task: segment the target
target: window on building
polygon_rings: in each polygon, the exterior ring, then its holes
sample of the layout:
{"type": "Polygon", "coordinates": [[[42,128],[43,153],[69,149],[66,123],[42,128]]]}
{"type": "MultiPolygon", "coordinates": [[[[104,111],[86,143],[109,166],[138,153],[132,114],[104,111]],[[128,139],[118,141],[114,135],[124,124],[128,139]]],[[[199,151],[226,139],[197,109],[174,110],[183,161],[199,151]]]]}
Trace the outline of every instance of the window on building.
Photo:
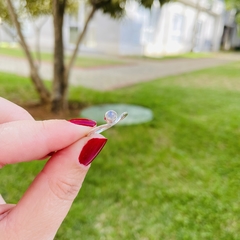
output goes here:
{"type": "Polygon", "coordinates": [[[184,16],[180,14],[176,13],[173,18],[172,31],[171,37],[173,41],[180,42],[181,42],[182,38],[184,22],[184,16]]]}
{"type": "Polygon", "coordinates": [[[145,18],[144,19],[142,32],[141,41],[143,43],[153,43],[156,33],[157,27],[158,27],[161,10],[159,6],[159,2],[158,1],[156,5],[156,1],[154,1],[154,4],[150,10],[143,9],[143,14],[145,14],[145,18]]]}
{"type": "Polygon", "coordinates": [[[196,30],[196,35],[195,46],[195,50],[198,51],[201,47],[201,37],[202,33],[203,23],[202,21],[198,21],[197,23],[196,30]]]}
{"type": "Polygon", "coordinates": [[[72,14],[68,15],[69,32],[69,43],[72,44],[76,44],[77,38],[79,33],[79,29],[78,14],[72,14]]]}
{"type": "Polygon", "coordinates": [[[76,27],[70,26],[69,31],[70,31],[69,38],[69,42],[72,44],[76,44],[76,43],[78,36],[79,32],[78,31],[78,27],[76,27]]]}

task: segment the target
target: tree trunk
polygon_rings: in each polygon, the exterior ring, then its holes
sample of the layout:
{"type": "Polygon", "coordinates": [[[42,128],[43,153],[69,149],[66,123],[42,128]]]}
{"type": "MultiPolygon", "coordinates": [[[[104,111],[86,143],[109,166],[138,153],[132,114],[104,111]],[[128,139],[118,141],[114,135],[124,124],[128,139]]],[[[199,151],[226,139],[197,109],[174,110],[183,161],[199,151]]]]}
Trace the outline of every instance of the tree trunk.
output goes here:
{"type": "Polygon", "coordinates": [[[63,35],[62,31],[63,27],[64,14],[65,6],[66,2],[64,1],[54,0],[53,5],[54,27],[55,40],[54,55],[54,79],[53,84],[52,107],[52,112],[60,112],[66,110],[68,106],[67,101],[68,86],[70,71],[76,58],[79,46],[85,35],[90,21],[94,15],[97,8],[93,7],[89,14],[84,26],[84,27],[77,40],[76,46],[68,64],[68,65],[65,69],[64,60],[64,54],[63,35]]]}
{"type": "Polygon", "coordinates": [[[52,104],[52,112],[56,113],[61,111],[66,110],[67,106],[66,96],[67,86],[68,84],[65,77],[64,56],[63,33],[63,24],[65,8],[66,4],[66,0],[53,0],[53,10],[54,32],[54,39],[55,37],[54,46],[54,77],[53,81],[52,104]]]}
{"type": "Polygon", "coordinates": [[[21,26],[18,20],[18,18],[13,6],[11,0],[7,0],[9,12],[13,22],[17,30],[18,35],[20,40],[20,43],[25,53],[30,66],[30,73],[31,79],[36,89],[39,94],[40,98],[43,103],[46,103],[50,101],[50,94],[44,85],[44,84],[38,73],[38,70],[36,66],[32,56],[22,33],[21,26]]]}

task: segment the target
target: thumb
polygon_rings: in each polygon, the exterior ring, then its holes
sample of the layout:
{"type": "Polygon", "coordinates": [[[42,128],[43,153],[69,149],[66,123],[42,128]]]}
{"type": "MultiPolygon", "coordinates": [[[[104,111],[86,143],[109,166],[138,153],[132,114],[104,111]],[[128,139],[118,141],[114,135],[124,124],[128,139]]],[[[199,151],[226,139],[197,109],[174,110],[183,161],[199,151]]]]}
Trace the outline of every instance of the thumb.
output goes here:
{"type": "Polygon", "coordinates": [[[4,220],[9,221],[17,228],[17,233],[18,239],[30,240],[39,239],[53,239],[57,231],[69,210],[72,204],[72,203],[79,191],[89,167],[90,162],[96,157],[106,143],[107,139],[98,134],[96,134],[91,137],[84,137],[70,146],[54,154],[52,158],[47,163],[44,168],[35,179],[27,191],[17,205],[7,216],[4,220]]]}

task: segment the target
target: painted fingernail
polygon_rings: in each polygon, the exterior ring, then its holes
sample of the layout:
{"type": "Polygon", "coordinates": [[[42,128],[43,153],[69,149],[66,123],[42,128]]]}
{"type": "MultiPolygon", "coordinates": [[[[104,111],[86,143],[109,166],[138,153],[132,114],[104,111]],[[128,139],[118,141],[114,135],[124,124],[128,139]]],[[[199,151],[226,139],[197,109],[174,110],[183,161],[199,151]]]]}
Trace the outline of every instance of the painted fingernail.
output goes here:
{"type": "Polygon", "coordinates": [[[69,122],[79,125],[93,127],[97,125],[96,121],[88,119],[80,118],[78,119],[72,119],[68,120],[69,122]]]}
{"type": "Polygon", "coordinates": [[[100,152],[104,146],[106,144],[107,140],[106,138],[92,138],[94,139],[90,139],[83,148],[80,154],[79,158],[79,162],[84,165],[86,166],[90,164],[96,157],[100,152]]]}
{"type": "MultiPolygon", "coordinates": [[[[68,120],[69,122],[79,125],[93,127],[97,125],[96,121],[88,119],[78,118],[80,119],[72,119],[68,120]]],[[[49,153],[44,157],[40,159],[44,159],[52,156],[55,152],[54,151],[49,153]]]]}

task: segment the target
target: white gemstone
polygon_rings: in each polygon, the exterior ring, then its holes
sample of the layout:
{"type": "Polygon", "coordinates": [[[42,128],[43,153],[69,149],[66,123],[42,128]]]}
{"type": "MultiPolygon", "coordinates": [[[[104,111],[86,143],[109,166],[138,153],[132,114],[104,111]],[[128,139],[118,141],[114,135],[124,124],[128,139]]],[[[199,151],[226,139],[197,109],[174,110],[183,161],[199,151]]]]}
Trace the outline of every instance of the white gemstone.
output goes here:
{"type": "Polygon", "coordinates": [[[110,124],[115,122],[117,118],[117,114],[114,110],[110,110],[105,113],[105,117],[104,118],[107,123],[111,123],[110,124]]]}

